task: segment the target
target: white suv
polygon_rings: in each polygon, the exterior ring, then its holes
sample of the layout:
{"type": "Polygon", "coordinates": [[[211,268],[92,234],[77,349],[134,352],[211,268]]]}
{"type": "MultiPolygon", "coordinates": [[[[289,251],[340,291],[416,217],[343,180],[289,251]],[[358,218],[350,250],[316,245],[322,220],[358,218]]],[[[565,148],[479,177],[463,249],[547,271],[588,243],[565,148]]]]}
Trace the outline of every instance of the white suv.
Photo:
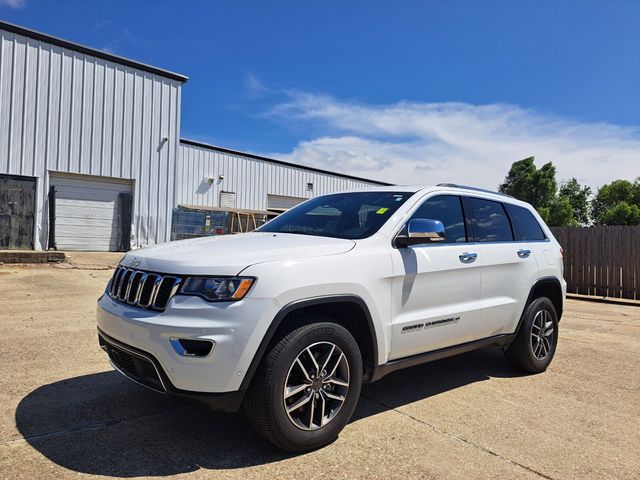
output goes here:
{"type": "Polygon", "coordinates": [[[126,254],[98,303],[97,318],[100,345],[106,350],[113,366],[130,379],[160,392],[202,399],[222,411],[237,411],[241,406],[260,434],[284,450],[299,451],[313,449],[333,441],[352,416],[363,382],[374,381],[395,370],[485,347],[500,347],[511,365],[529,372],[543,372],[554,357],[566,286],[562,276],[562,249],[532,206],[504,195],[473,188],[446,184],[431,187],[387,187],[333,194],[312,198],[248,234],[202,238],[163,244],[126,254]]]}

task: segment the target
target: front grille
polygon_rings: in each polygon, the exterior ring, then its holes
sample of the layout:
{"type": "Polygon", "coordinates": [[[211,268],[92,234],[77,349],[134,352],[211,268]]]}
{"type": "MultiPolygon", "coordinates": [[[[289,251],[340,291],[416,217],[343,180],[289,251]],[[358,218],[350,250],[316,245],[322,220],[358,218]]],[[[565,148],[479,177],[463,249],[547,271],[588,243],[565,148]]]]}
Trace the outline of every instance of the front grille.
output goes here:
{"type": "Polygon", "coordinates": [[[140,354],[132,353],[134,352],[123,348],[108,341],[101,335],[99,335],[99,342],[101,347],[107,352],[110,359],[114,366],[127,376],[139,383],[152,389],[164,392],[165,388],[154,365],[151,360],[140,354]]]}
{"type": "Polygon", "coordinates": [[[177,292],[181,282],[181,277],[146,272],[121,266],[117,266],[108,289],[109,296],[113,299],[117,301],[142,308],[162,311],[173,296],[177,292]]]}

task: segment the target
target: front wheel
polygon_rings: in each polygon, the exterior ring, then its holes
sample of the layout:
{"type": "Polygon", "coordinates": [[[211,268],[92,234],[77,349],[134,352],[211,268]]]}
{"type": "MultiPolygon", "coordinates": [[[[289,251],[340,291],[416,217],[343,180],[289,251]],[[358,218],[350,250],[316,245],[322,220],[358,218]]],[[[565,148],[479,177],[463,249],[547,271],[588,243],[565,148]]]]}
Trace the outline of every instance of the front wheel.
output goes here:
{"type": "Polygon", "coordinates": [[[538,373],[546,370],[554,356],[558,339],[558,322],[556,310],[551,300],[545,297],[540,297],[531,302],[524,311],[520,328],[515,339],[505,351],[505,356],[508,362],[516,368],[533,373],[538,373]]]}
{"type": "Polygon", "coordinates": [[[331,322],[330,318],[317,316],[312,323],[300,327],[283,337],[267,353],[255,375],[244,404],[245,413],[260,435],[282,449],[295,452],[311,450],[326,445],[335,439],[351,417],[358,401],[362,380],[362,360],[358,346],[351,334],[344,327],[331,322]]]}

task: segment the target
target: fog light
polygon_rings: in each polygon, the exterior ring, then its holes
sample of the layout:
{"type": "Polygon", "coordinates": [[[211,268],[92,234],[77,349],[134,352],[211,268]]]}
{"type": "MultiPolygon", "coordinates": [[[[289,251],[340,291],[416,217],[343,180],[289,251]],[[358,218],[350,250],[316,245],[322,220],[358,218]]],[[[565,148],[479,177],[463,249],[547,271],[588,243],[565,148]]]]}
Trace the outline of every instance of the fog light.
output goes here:
{"type": "Polygon", "coordinates": [[[210,340],[181,339],[174,337],[170,337],[170,342],[174,350],[181,356],[198,357],[206,357],[212,350],[214,346],[214,342],[210,340]]]}

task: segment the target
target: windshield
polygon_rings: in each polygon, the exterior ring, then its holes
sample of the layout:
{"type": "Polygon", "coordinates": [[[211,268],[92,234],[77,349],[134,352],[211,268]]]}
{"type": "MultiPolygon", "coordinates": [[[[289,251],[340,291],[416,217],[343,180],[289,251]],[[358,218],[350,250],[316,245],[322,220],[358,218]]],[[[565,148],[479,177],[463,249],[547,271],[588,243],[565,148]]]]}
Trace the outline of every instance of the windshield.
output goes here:
{"type": "Polygon", "coordinates": [[[263,232],[274,232],[324,236],[348,239],[362,239],[374,234],[408,198],[412,196],[414,192],[398,192],[377,191],[373,192],[355,192],[326,195],[312,199],[282,214],[257,230],[263,232]]]}

